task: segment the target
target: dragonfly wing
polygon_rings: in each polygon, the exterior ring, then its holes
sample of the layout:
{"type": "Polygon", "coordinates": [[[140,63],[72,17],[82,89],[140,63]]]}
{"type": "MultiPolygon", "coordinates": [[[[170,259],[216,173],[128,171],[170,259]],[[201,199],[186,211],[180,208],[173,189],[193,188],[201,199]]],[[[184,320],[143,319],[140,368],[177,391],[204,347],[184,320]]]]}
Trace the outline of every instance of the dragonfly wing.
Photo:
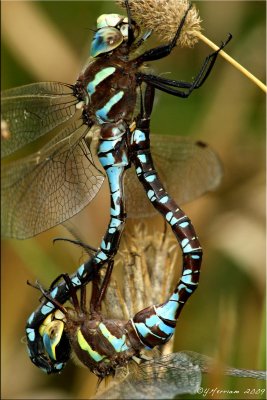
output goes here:
{"type": "MultiPolygon", "coordinates": [[[[184,354],[190,357],[192,364],[197,365],[203,373],[209,373],[216,372],[216,364],[220,361],[211,357],[198,353],[191,351],[182,351],[184,352],[174,353],[176,355],[180,354],[184,354]]],[[[261,380],[266,380],[267,372],[263,370],[257,370],[239,369],[232,367],[224,365],[220,365],[221,372],[225,375],[236,377],[249,378],[261,380]]]]}
{"type": "Polygon", "coordinates": [[[196,394],[200,387],[201,381],[201,373],[199,368],[192,364],[190,357],[183,353],[176,353],[154,358],[150,361],[145,362],[138,365],[130,364],[128,374],[124,380],[113,385],[108,389],[95,397],[97,399],[171,399],[178,395],[192,394],[196,394]]]}
{"type": "Polygon", "coordinates": [[[94,165],[91,153],[84,138],[89,132],[89,127],[83,124],[83,119],[79,118],[70,122],[48,143],[41,150],[22,159],[3,164],[1,186],[2,191],[1,202],[1,226],[3,236],[24,239],[35,235],[67,220],[77,213],[90,202],[99,190],[104,178],[103,173],[94,165]]]}
{"type": "MultiPolygon", "coordinates": [[[[196,142],[189,138],[170,136],[151,135],[151,149],[155,167],[165,188],[178,204],[182,204],[193,200],[208,191],[214,190],[219,184],[223,175],[221,162],[213,150],[207,145],[201,142],[196,142]]],[[[132,167],[126,174],[125,183],[125,187],[127,211],[129,217],[148,217],[157,214],[149,201],[142,186],[135,175],[135,171],[132,167]]]]}
{"type": "Polygon", "coordinates": [[[130,218],[141,218],[150,217],[157,214],[157,212],[151,204],[147,197],[144,189],[142,185],[139,181],[135,172],[133,165],[131,168],[126,170],[125,178],[124,181],[125,193],[127,216],[130,218]]]}
{"type": "Polygon", "coordinates": [[[5,157],[24,147],[26,145],[45,135],[61,124],[70,119],[77,111],[76,106],[78,100],[73,94],[72,86],[63,83],[55,82],[41,82],[3,91],[1,94],[1,124],[3,135],[5,140],[1,140],[1,158],[5,157]]]}
{"type": "MultiPolygon", "coordinates": [[[[161,356],[137,365],[132,362],[128,367],[128,371],[120,371],[121,380],[118,383],[117,379],[110,387],[95,396],[95,399],[171,399],[179,395],[196,394],[200,389],[202,378],[202,373],[214,373],[214,366],[216,366],[216,360],[201,354],[189,351],[184,351],[161,356]],[[123,372],[126,375],[123,380],[123,372]]],[[[266,380],[266,371],[261,371],[238,369],[226,367],[222,371],[223,374],[236,377],[260,379],[261,380],[266,380]]]]}

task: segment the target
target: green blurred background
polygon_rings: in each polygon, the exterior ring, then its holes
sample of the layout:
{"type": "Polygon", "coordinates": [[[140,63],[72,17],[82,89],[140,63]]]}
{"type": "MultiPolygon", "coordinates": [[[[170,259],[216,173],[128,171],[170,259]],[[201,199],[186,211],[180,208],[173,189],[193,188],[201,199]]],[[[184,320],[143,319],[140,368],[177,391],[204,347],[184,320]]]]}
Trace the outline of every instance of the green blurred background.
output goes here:
{"type": "MultiPolygon", "coordinates": [[[[217,357],[236,368],[265,369],[265,341],[264,322],[265,275],[265,97],[263,92],[220,57],[206,84],[185,101],[162,93],[157,95],[152,121],[153,133],[184,135],[208,142],[219,154],[224,166],[224,178],[221,186],[215,193],[209,194],[183,207],[193,222],[204,249],[204,259],[200,287],[181,315],[176,335],[175,350],[191,350],[217,357]]],[[[47,287],[60,272],[72,272],[81,263],[81,251],[68,244],[51,245],[53,237],[68,236],[64,228],[58,227],[26,241],[2,240],[2,353],[2,399],[36,398],[45,399],[88,398],[95,393],[96,378],[86,370],[69,363],[64,372],[58,376],[47,376],[32,365],[28,358],[23,338],[25,321],[38,303],[38,293],[26,285],[26,279],[33,281],[37,278],[47,287]]],[[[119,12],[118,8],[113,1],[48,1],[44,2],[2,1],[2,70],[1,81],[3,89],[44,80],[55,80],[73,83],[87,58],[96,18],[102,13],[119,12]]],[[[231,32],[234,36],[225,51],[265,82],[266,35],[265,14],[266,3],[262,1],[203,1],[197,2],[205,35],[218,44],[231,32]]],[[[79,229],[79,233],[91,245],[98,246],[108,221],[109,202],[107,188],[105,184],[103,189],[88,207],[72,220],[79,229]]],[[[212,51],[203,44],[197,44],[194,49],[175,49],[169,58],[152,63],[156,73],[170,72],[169,76],[181,80],[190,80],[197,72],[205,56],[212,51]]],[[[216,385],[221,389],[233,388],[241,391],[235,398],[260,398],[244,393],[245,389],[258,387],[258,383],[250,380],[220,380],[213,383],[206,377],[203,387],[210,387],[216,385]]],[[[155,218],[150,224],[159,224],[160,218],[155,218]]],[[[156,45],[156,41],[151,40],[147,46],[156,45]]],[[[233,398],[225,394],[220,398],[233,398]]]]}

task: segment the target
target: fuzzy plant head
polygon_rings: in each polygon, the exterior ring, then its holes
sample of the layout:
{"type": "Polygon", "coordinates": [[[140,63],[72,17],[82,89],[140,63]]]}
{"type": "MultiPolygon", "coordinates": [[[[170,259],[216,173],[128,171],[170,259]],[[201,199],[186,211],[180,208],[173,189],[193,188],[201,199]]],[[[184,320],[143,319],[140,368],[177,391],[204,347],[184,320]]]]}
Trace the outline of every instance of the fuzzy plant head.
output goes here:
{"type": "MultiPolygon", "coordinates": [[[[159,37],[160,41],[165,42],[171,41],[177,30],[179,24],[190,4],[188,0],[129,0],[129,5],[132,17],[144,30],[151,30],[159,37]]],[[[177,44],[182,47],[192,47],[197,43],[198,39],[196,32],[200,32],[201,28],[200,23],[201,21],[196,7],[193,5],[188,14],[177,44]]],[[[125,6],[124,0],[116,0],[117,4],[123,7],[125,6]]]]}

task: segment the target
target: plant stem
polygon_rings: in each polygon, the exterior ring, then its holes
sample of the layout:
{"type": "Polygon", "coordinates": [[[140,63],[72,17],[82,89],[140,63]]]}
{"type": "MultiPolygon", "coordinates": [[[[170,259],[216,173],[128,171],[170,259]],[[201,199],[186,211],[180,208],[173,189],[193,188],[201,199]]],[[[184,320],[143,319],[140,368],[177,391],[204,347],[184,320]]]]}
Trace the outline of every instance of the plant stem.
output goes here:
{"type": "MultiPolygon", "coordinates": [[[[219,54],[224,58],[231,64],[258,86],[266,93],[267,93],[267,86],[241,65],[225,52],[225,51],[221,50],[219,54]]],[[[194,34],[201,40],[211,47],[212,49],[217,50],[220,48],[201,33],[197,31],[194,31],[194,34]]]]}

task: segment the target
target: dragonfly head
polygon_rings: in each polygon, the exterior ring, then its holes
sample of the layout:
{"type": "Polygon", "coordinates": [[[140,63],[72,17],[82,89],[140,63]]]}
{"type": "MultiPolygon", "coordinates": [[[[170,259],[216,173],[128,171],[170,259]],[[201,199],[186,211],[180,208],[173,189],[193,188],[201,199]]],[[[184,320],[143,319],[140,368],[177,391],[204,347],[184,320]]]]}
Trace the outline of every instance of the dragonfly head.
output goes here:
{"type": "Polygon", "coordinates": [[[64,363],[69,360],[70,356],[71,347],[68,339],[66,334],[64,330],[65,324],[65,316],[60,310],[56,310],[56,311],[48,315],[39,328],[39,332],[43,340],[44,347],[50,359],[57,362],[64,363]]]}
{"type": "MultiPolygon", "coordinates": [[[[124,42],[128,41],[128,30],[129,26],[127,17],[116,14],[102,14],[97,20],[97,30],[94,36],[91,47],[91,56],[96,57],[100,55],[111,51],[117,48],[124,42]]],[[[132,21],[132,26],[134,30],[134,36],[136,37],[140,31],[134,21],[132,21]]]]}

